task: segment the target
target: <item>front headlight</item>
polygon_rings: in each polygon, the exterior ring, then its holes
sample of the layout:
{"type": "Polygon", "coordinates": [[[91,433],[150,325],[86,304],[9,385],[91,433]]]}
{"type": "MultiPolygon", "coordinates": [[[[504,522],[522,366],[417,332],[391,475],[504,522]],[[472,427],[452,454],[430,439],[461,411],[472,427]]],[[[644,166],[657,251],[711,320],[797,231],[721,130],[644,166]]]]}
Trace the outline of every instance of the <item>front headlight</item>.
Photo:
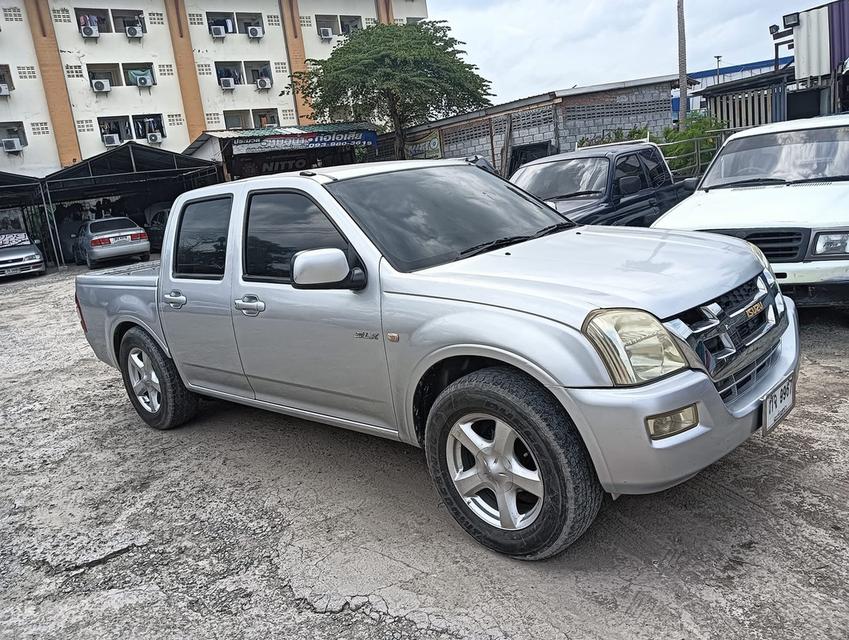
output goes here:
{"type": "Polygon", "coordinates": [[[687,367],[686,360],[674,339],[664,326],[652,315],[643,311],[628,309],[609,309],[595,311],[589,315],[584,325],[584,332],[593,344],[607,367],[613,381],[618,386],[636,385],[656,379],[687,367]]]}
{"type": "Polygon", "coordinates": [[[749,243],[749,246],[752,252],[763,268],[772,272],[772,268],[768,260],[762,250],[758,247],[752,243],[749,243]]]}
{"type": "Polygon", "coordinates": [[[849,254],[849,232],[832,232],[830,233],[821,233],[816,236],[816,240],[814,246],[814,254],[824,256],[849,254]]]}
{"type": "Polygon", "coordinates": [[[41,260],[41,256],[38,254],[30,254],[23,259],[26,260],[41,260]]]}

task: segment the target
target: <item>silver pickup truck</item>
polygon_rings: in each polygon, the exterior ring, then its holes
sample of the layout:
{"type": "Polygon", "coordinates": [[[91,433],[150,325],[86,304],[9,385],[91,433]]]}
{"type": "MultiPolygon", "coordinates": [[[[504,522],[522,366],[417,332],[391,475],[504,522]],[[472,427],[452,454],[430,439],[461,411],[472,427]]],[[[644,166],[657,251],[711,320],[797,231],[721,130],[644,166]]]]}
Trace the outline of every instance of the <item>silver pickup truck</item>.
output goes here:
{"type": "Polygon", "coordinates": [[[128,397],[143,420],[155,428],[170,429],[192,418],[202,396],[224,399],[422,446],[438,494],[460,525],[483,545],[516,557],[539,560],[562,551],[586,530],[597,515],[604,495],[656,492],[686,480],[760,431],[766,435],[793,407],[799,351],[794,303],[782,297],[768,263],[758,249],[739,239],[697,233],[578,226],[513,185],[461,160],[354,165],[226,183],[182,194],[175,202],[165,231],[161,264],[140,265],[77,276],[76,296],[83,329],[98,358],[121,370],[128,397]]]}

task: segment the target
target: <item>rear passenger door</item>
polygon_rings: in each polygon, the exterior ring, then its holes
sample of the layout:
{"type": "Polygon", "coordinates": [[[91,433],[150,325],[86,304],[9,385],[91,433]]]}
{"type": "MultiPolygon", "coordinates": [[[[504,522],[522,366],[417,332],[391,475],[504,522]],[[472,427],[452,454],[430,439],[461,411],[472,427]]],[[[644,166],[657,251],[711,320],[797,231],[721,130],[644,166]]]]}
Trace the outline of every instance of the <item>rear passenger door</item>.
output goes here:
{"type": "Polygon", "coordinates": [[[635,152],[618,157],[614,162],[612,193],[613,210],[608,217],[599,222],[603,224],[638,226],[647,226],[646,220],[650,218],[656,218],[658,214],[657,204],[655,200],[644,169],[639,158],[635,152]],[[619,182],[623,177],[638,177],[641,187],[639,192],[627,195],[621,193],[619,182]]]}
{"type": "Polygon", "coordinates": [[[362,290],[338,289],[296,289],[291,284],[291,258],[298,252],[311,249],[338,248],[346,252],[351,266],[365,266],[347,240],[328,215],[309,194],[294,190],[255,191],[248,195],[243,234],[241,277],[236,278],[231,301],[234,327],[244,369],[258,400],[392,430],[396,430],[382,331],[380,311],[380,290],[377,269],[369,273],[366,287],[362,290]],[[255,305],[256,309],[235,308],[236,301],[255,305]]]}
{"type": "Polygon", "coordinates": [[[162,265],[159,292],[159,309],[165,335],[174,360],[185,381],[197,387],[252,398],[253,394],[242,368],[236,344],[230,311],[232,304],[232,267],[228,262],[229,244],[233,245],[229,230],[233,196],[228,194],[186,202],[179,213],[176,231],[162,265]]]}
{"type": "Polygon", "coordinates": [[[657,206],[657,215],[646,221],[649,226],[661,215],[665,213],[679,202],[679,188],[673,184],[673,179],[668,167],[659,150],[653,147],[639,152],[639,156],[644,165],[650,186],[654,191],[654,196],[657,206]]]}

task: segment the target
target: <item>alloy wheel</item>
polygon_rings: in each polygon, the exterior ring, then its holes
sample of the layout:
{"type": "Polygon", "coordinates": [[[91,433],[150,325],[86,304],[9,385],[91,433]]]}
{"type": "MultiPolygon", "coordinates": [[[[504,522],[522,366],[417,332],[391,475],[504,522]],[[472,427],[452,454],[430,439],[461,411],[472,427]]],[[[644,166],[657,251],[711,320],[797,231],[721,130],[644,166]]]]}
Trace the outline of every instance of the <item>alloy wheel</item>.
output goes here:
{"type": "Polygon", "coordinates": [[[128,371],[132,389],[140,405],[149,412],[156,413],[161,405],[161,386],[157,375],[153,367],[151,357],[141,349],[134,346],[130,351],[128,357],[128,371]]]}

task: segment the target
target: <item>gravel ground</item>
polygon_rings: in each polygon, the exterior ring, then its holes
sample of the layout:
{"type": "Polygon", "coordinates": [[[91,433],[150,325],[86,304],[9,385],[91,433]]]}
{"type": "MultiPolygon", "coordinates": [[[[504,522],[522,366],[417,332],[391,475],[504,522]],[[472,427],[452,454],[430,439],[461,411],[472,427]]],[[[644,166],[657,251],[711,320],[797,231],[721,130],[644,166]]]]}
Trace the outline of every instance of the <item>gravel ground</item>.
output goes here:
{"type": "Polygon", "coordinates": [[[755,438],[687,483],[657,495],[608,500],[593,528],[562,557],[539,563],[525,563],[498,556],[476,545],[453,523],[431,487],[421,451],[405,445],[225,403],[207,401],[195,422],[169,433],[144,427],[126,398],[118,373],[95,359],[82,334],[73,308],[72,271],[0,283],[0,618],[0,638],[544,638],[653,639],[714,638],[849,638],[849,368],[846,363],[848,315],[830,313],[802,315],[803,359],[796,412],[767,439],[755,438]]]}

